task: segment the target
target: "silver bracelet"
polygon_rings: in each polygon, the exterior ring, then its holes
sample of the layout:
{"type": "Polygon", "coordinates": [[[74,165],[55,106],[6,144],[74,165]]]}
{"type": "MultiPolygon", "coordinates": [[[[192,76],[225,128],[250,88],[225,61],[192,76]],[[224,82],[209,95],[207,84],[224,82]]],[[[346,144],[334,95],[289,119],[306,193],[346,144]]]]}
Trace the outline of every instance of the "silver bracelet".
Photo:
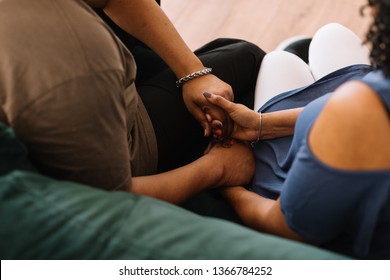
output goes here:
{"type": "Polygon", "coordinates": [[[212,68],[204,68],[203,70],[197,71],[181,78],[178,80],[176,82],[177,87],[179,87],[186,82],[200,76],[206,75],[212,72],[212,68]]]}
{"type": "Polygon", "coordinates": [[[261,140],[262,124],[262,114],[261,112],[257,112],[259,113],[259,122],[258,135],[256,140],[252,142],[251,143],[252,148],[254,148],[259,141],[260,140],[261,140]]]}

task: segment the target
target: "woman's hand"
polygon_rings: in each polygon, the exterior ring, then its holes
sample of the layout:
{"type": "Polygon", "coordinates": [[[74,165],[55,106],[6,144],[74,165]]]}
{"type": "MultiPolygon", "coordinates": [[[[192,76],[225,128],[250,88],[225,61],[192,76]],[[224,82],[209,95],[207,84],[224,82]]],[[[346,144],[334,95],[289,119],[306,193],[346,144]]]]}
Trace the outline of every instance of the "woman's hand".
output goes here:
{"type": "Polygon", "coordinates": [[[227,100],[233,101],[234,97],[231,86],[218,78],[211,74],[209,74],[204,76],[198,77],[183,84],[183,98],[188,110],[202,126],[205,131],[205,136],[211,135],[212,131],[211,122],[212,124],[212,119],[217,119],[222,123],[226,129],[230,126],[229,121],[230,119],[225,111],[209,102],[204,98],[203,93],[207,92],[211,92],[215,95],[227,100]]]}
{"type": "Polygon", "coordinates": [[[253,111],[245,106],[240,104],[236,104],[225,99],[220,96],[207,92],[204,95],[209,103],[223,110],[227,115],[232,122],[225,122],[220,119],[216,116],[211,114],[210,115],[212,119],[211,123],[212,131],[216,139],[223,139],[231,137],[239,140],[246,141],[253,141],[258,139],[261,127],[260,126],[260,117],[259,113],[253,111]]]}

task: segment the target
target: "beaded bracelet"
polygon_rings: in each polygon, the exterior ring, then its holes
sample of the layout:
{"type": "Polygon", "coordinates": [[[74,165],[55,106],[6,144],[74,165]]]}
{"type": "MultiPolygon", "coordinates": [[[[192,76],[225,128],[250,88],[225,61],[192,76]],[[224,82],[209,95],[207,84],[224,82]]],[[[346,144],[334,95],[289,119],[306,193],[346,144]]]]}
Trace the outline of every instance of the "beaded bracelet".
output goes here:
{"type": "Polygon", "coordinates": [[[181,78],[178,80],[176,82],[177,87],[179,87],[186,82],[200,76],[206,75],[212,72],[212,68],[204,68],[203,70],[197,71],[190,74],[181,78]]]}

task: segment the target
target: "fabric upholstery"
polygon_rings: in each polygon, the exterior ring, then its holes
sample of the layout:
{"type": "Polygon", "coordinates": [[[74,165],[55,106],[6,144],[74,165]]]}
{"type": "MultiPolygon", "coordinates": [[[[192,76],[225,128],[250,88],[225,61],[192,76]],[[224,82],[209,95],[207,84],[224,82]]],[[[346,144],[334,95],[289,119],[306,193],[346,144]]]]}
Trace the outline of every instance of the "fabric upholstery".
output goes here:
{"type": "Polygon", "coordinates": [[[0,124],[0,258],[5,259],[340,259],[342,256],[302,244],[256,232],[238,225],[215,218],[206,218],[170,204],[157,200],[120,191],[110,192],[72,182],[55,180],[44,176],[36,172],[27,158],[27,151],[17,139],[10,128],[0,124]]]}

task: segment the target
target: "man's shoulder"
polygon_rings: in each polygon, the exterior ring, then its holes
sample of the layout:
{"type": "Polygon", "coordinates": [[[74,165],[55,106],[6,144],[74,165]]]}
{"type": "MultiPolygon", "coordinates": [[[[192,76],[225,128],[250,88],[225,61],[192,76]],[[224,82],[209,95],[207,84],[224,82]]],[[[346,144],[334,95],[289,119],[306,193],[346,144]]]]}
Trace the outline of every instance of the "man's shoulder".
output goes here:
{"type": "Polygon", "coordinates": [[[131,67],[131,55],[126,57],[124,49],[110,30],[104,23],[83,1],[41,0],[34,1],[26,0],[8,0],[1,2],[0,17],[0,69],[5,70],[0,72],[0,91],[2,96],[7,96],[12,100],[16,99],[15,91],[19,97],[27,95],[33,98],[55,87],[76,79],[80,77],[89,77],[104,72],[115,71],[123,82],[125,76],[135,75],[135,67],[131,67]]]}

